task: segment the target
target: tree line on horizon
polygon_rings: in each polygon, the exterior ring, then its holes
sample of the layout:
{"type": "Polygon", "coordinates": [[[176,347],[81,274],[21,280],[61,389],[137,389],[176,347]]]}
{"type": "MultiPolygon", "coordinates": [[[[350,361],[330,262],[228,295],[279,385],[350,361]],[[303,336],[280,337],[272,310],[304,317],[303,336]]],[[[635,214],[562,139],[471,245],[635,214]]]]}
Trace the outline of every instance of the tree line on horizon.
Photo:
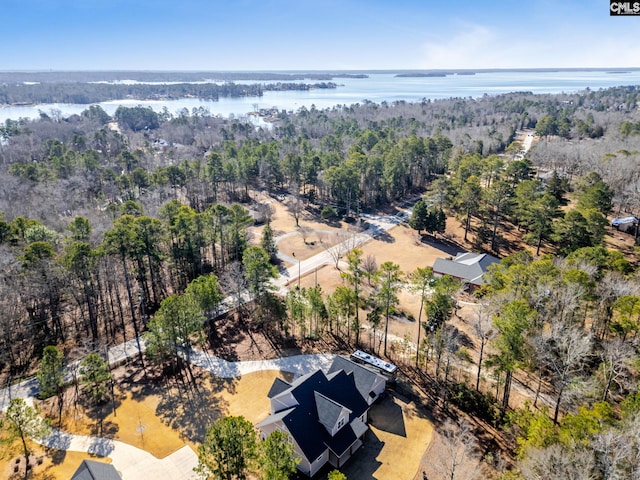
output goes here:
{"type": "Polygon", "coordinates": [[[282,81],[270,83],[238,84],[233,82],[217,83],[170,83],[164,84],[88,82],[70,82],[60,83],[56,82],[8,83],[0,84],[0,105],[43,105],[60,103],[86,105],[116,100],[130,99],[142,101],[149,100],[173,100],[191,98],[215,101],[222,97],[262,97],[266,91],[304,91],[314,89],[333,89],[338,86],[333,82],[299,83],[282,81]]]}
{"type": "MultiPolygon", "coordinates": [[[[612,202],[630,191],[608,186],[608,169],[585,177],[579,209],[559,220],[559,209],[570,178],[586,171],[554,163],[558,171],[547,186],[532,178],[538,162],[538,144],[530,154],[536,161],[508,161],[486,150],[505,151],[513,157],[518,147],[513,141],[516,128],[540,126],[542,138],[551,114],[571,126],[572,139],[583,137],[582,115],[587,125],[597,125],[600,114],[617,118],[621,126],[631,115],[635,89],[621,88],[573,95],[543,96],[512,94],[473,100],[456,99],[414,104],[365,104],[324,110],[302,109],[294,115],[284,115],[271,130],[209,116],[204,111],[182,112],[174,115],[141,107],[120,107],[112,118],[97,105],[64,120],[45,116],[36,121],[6,121],[0,132],[5,141],[0,145],[0,209],[3,213],[1,238],[11,280],[7,285],[23,285],[27,265],[42,269],[42,260],[70,257],[69,227],[85,219],[91,227],[77,240],[85,244],[75,266],[68,263],[64,270],[75,268],[87,275],[83,262],[130,277],[129,268],[137,277],[120,283],[137,283],[141,294],[133,288],[118,302],[103,292],[100,301],[125,307],[110,307],[115,319],[134,318],[141,304],[152,312],[169,292],[183,290],[190,279],[208,270],[220,275],[228,263],[240,261],[246,242],[241,231],[250,222],[239,202],[251,202],[250,191],[263,189],[268,193],[288,192],[299,206],[349,216],[380,207],[427,189],[435,205],[465,217],[465,235],[471,227],[471,217],[481,221],[473,230],[480,244],[495,251],[499,245],[501,222],[511,220],[536,244],[555,241],[561,253],[598,243],[612,202]],[[112,231],[129,231],[131,246],[105,247],[112,231]],[[469,132],[483,128],[497,144],[478,140],[468,143],[469,132]],[[115,265],[103,264],[110,254],[115,265]],[[119,130],[108,127],[111,122],[117,122],[119,130]]],[[[56,338],[63,329],[59,324],[61,289],[38,280],[32,284],[49,288],[47,295],[31,294],[34,298],[50,300],[11,315],[26,316],[56,338]]],[[[108,276],[80,279],[84,293],[72,297],[86,300],[110,288],[108,276]]],[[[96,327],[97,309],[88,301],[80,310],[93,337],[115,327],[96,327]]],[[[628,143],[639,138],[631,132],[608,127],[608,141],[628,143]]],[[[604,165],[635,157],[633,151],[617,149],[604,165]]],[[[637,201],[627,195],[627,208],[637,201]]]]}
{"type": "MultiPolygon", "coordinates": [[[[442,232],[442,216],[457,216],[478,247],[500,252],[502,228],[516,227],[543,257],[521,253],[506,259],[492,271],[489,284],[481,293],[497,308],[485,316],[484,333],[494,352],[487,365],[495,375],[497,419],[507,420],[513,379],[529,367],[554,396],[548,435],[534,442],[525,430],[544,420],[536,414],[512,420],[521,441],[534,448],[569,448],[573,456],[585,455],[583,449],[563,442],[562,423],[576,413],[567,399],[577,399],[591,416],[598,397],[617,412],[605,420],[613,428],[622,428],[617,410],[635,389],[619,377],[635,379],[633,366],[638,328],[636,270],[622,255],[601,247],[610,211],[638,212],[638,177],[637,90],[632,87],[554,96],[520,93],[473,99],[353,105],[324,110],[302,109],[293,115],[283,114],[271,129],[209,116],[205,111],[157,112],[142,107],[122,108],[112,117],[96,106],[66,119],[43,115],[38,121],[6,121],[0,132],[0,247],[2,267],[0,287],[0,361],[17,375],[30,370],[49,344],[68,345],[87,337],[87,351],[146,333],[154,361],[183,370],[180,352],[195,342],[222,295],[233,295],[239,308],[245,288],[256,297],[254,318],[284,335],[303,339],[328,333],[360,345],[359,326],[364,319],[386,332],[390,316],[396,313],[398,284],[406,282],[426,293],[431,280],[427,272],[401,272],[393,262],[377,263],[354,250],[345,253],[348,267],[342,272],[345,283],[331,293],[320,288],[295,290],[283,300],[268,292],[274,252],[273,238],[265,235],[257,247],[247,236],[254,191],[287,196],[292,216],[302,209],[353,220],[360,212],[385,207],[412,196],[425,194],[410,223],[417,231],[442,232]],[[515,135],[521,127],[537,131],[539,141],[523,159],[515,135]],[[593,390],[572,391],[577,381],[591,382],[593,390]],[[624,352],[624,361],[607,357],[612,347],[624,352]],[[588,338],[586,344],[562,344],[577,338],[588,338]],[[535,176],[543,171],[551,173],[544,183],[535,176]],[[567,350],[576,347],[575,356],[569,360],[567,350]]],[[[465,396],[451,376],[452,366],[465,358],[462,344],[451,328],[453,286],[443,282],[425,300],[425,317],[417,320],[422,340],[415,363],[432,369],[436,379],[454,389],[446,401],[465,403],[465,396]]],[[[614,430],[599,429],[596,434],[570,433],[592,447],[614,430]]],[[[393,355],[384,335],[384,347],[371,345],[374,350],[393,355]]],[[[631,469],[627,456],[618,468],[631,469]]],[[[215,320],[207,333],[216,336],[215,320]]]]}

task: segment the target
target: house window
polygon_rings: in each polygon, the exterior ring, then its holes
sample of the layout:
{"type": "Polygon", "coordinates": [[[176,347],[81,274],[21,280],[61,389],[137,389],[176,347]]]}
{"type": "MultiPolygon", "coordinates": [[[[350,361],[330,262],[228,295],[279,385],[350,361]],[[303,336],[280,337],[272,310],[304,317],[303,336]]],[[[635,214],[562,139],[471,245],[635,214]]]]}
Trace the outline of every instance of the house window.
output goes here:
{"type": "Polygon", "coordinates": [[[344,426],[345,422],[345,418],[343,417],[341,417],[338,422],[337,426],[337,430],[341,429],[344,426]]]}
{"type": "Polygon", "coordinates": [[[315,462],[319,462],[323,459],[324,455],[323,453],[322,455],[321,455],[317,458],[315,462]]]}

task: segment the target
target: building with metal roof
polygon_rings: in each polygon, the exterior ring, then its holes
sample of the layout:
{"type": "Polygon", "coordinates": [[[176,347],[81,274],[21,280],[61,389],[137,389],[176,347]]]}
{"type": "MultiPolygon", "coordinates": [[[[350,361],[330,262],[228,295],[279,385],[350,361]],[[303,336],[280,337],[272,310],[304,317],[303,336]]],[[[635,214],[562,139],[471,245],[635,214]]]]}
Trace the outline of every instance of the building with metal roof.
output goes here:
{"type": "Polygon", "coordinates": [[[485,283],[483,276],[486,272],[488,267],[493,264],[498,263],[499,259],[488,254],[480,254],[469,252],[457,254],[455,258],[451,259],[437,258],[433,265],[433,271],[436,276],[448,275],[458,279],[471,288],[477,287],[485,283]]]}

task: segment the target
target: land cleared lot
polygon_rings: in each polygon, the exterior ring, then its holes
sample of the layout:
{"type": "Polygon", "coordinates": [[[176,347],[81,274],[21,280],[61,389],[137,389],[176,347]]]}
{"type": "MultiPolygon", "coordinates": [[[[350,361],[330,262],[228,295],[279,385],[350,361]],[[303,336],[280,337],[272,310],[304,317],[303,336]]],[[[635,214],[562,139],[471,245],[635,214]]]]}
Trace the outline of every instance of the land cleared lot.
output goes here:
{"type": "MultiPolygon", "coordinates": [[[[71,392],[67,397],[67,408],[62,420],[61,430],[84,435],[102,436],[119,440],[151,453],[158,458],[164,458],[186,445],[195,450],[208,425],[223,415],[243,415],[255,424],[267,416],[269,404],[266,394],[276,376],[287,376],[275,371],[256,372],[232,379],[221,379],[204,372],[197,372],[196,386],[177,388],[175,378],[151,375],[145,379],[139,371],[123,366],[117,373],[119,379],[115,404],[107,404],[99,410],[73,401],[71,392]]],[[[365,445],[344,468],[349,478],[413,479],[435,453],[426,449],[437,435],[428,419],[428,413],[399,396],[389,395],[370,412],[371,427],[365,445]]],[[[363,257],[373,255],[378,265],[386,261],[397,263],[405,274],[419,267],[431,266],[436,258],[452,256],[464,249],[472,250],[471,245],[463,241],[459,222],[449,218],[445,238],[422,237],[405,225],[397,226],[362,245],[363,257]]],[[[292,234],[277,242],[283,254],[304,259],[324,250],[351,233],[352,226],[344,223],[319,222],[306,212],[302,216],[301,225],[308,229],[304,235],[296,232],[295,221],[281,202],[275,201],[272,225],[276,235],[292,234]]],[[[87,454],[49,450],[33,444],[34,478],[67,479],[87,454]]],[[[391,317],[389,333],[397,339],[415,341],[420,303],[419,295],[405,284],[399,293],[400,305],[398,314],[391,317]]],[[[302,287],[321,285],[325,294],[330,294],[344,281],[340,274],[347,267],[329,262],[299,279],[302,287]]],[[[265,359],[275,354],[264,341],[255,352],[254,342],[241,342],[233,335],[233,341],[224,346],[226,350],[235,352],[240,360],[255,355],[265,359]]],[[[21,450],[19,441],[3,447],[0,453],[0,478],[10,478],[14,473],[21,450]]],[[[474,315],[473,306],[463,306],[453,324],[471,337],[468,321],[474,315]]],[[[57,427],[55,400],[40,405],[57,427]]],[[[606,237],[609,244],[617,242],[624,246],[630,242],[626,236],[619,234],[606,237]]],[[[362,296],[373,293],[373,289],[364,278],[362,296]]],[[[261,227],[252,227],[254,243],[260,239],[261,227]]],[[[366,344],[369,332],[365,331],[361,340],[366,344]]],[[[288,286],[293,287],[298,281],[293,279],[288,286]]],[[[365,318],[367,312],[363,309],[360,319],[365,318]]],[[[474,373],[470,367],[462,374],[474,373]]],[[[520,393],[516,387],[514,403],[520,393]]],[[[292,353],[280,349],[280,355],[292,353]]],[[[511,231],[516,240],[517,232],[511,231]]]]}
{"type": "MultiPolygon", "coordinates": [[[[116,374],[123,375],[127,389],[116,393],[117,401],[106,405],[98,410],[69,403],[65,409],[60,430],[80,434],[101,436],[122,441],[149,452],[158,458],[164,458],[187,444],[194,449],[209,424],[221,416],[241,415],[256,424],[270,413],[267,393],[276,377],[292,380],[291,374],[275,371],[259,371],[231,379],[221,379],[204,372],[198,373],[198,392],[179,392],[173,387],[156,385],[153,378],[126,377],[126,366],[116,374]]],[[[349,478],[412,479],[419,467],[422,455],[431,438],[432,427],[425,413],[400,398],[389,395],[371,410],[372,429],[368,434],[365,446],[347,465],[355,473],[349,478]],[[356,472],[367,473],[361,478],[356,472]]],[[[32,479],[68,479],[83,459],[94,458],[108,462],[109,458],[96,458],[87,454],[46,449],[31,443],[35,459],[42,459],[41,464],[34,467],[32,479]]],[[[1,478],[11,478],[21,450],[18,440],[3,450],[0,466],[1,478]]],[[[42,403],[43,412],[55,415],[55,400],[42,403]]],[[[57,427],[57,419],[51,421],[57,427]]]]}

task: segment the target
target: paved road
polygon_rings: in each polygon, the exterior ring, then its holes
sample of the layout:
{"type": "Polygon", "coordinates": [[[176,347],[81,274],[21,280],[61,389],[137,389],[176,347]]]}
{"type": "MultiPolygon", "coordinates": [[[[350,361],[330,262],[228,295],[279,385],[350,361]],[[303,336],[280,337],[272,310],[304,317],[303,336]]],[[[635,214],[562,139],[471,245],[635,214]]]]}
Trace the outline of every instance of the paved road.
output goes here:
{"type": "Polygon", "coordinates": [[[327,372],[335,356],[332,354],[298,355],[276,359],[252,361],[229,362],[196,349],[192,349],[190,357],[191,363],[209,371],[218,377],[227,378],[238,377],[253,372],[267,370],[273,370],[289,372],[297,376],[303,375],[321,369],[327,372]]]}
{"type": "MultiPolygon", "coordinates": [[[[188,445],[162,460],[157,459],[147,452],[121,442],[103,438],[79,436],[57,431],[42,441],[44,445],[63,450],[77,450],[110,457],[117,470],[121,472],[123,480],[144,478],[150,476],[155,480],[194,479],[192,469],[197,463],[197,457],[188,445]]],[[[362,232],[349,234],[347,239],[330,248],[286,269],[272,284],[281,293],[287,293],[286,285],[326,264],[335,264],[335,259],[397,225],[408,218],[409,212],[405,211],[392,216],[376,215],[361,215],[368,222],[368,228],[362,232]]],[[[234,377],[258,370],[281,370],[300,375],[322,368],[327,369],[334,356],[327,355],[294,356],[279,359],[247,362],[229,362],[193,348],[191,355],[191,362],[221,377],[234,377]]],[[[12,398],[24,398],[31,402],[38,392],[37,380],[33,378],[0,390],[0,410],[5,410],[12,398]]],[[[140,351],[144,352],[146,346],[142,338],[135,338],[109,349],[106,355],[111,366],[117,365],[137,356],[140,351]]],[[[220,316],[235,307],[238,301],[237,296],[230,296],[224,299],[215,314],[220,316]]],[[[73,377],[79,366],[79,362],[75,362],[67,368],[65,376],[67,382],[73,381],[73,377]]],[[[249,302],[252,296],[247,292],[242,292],[240,302],[249,302]]],[[[421,197],[417,197],[404,203],[402,207],[409,207],[421,197]]]]}
{"type": "Polygon", "coordinates": [[[534,140],[535,136],[535,132],[516,132],[517,136],[524,139],[521,142],[522,150],[514,156],[514,160],[522,160],[530,149],[534,140]]]}
{"type": "Polygon", "coordinates": [[[529,151],[532,145],[532,143],[534,139],[534,133],[530,132],[526,136],[523,142],[522,143],[523,149],[525,154],[529,151]]]}
{"type": "MultiPolygon", "coordinates": [[[[198,478],[193,471],[198,462],[197,455],[189,446],[185,446],[163,459],[158,459],[148,452],[125,443],[108,438],[74,435],[54,429],[49,436],[43,439],[33,439],[37,442],[50,448],[83,452],[89,453],[100,457],[110,457],[112,464],[120,473],[124,480],[136,480],[146,478],[157,480],[188,480],[198,478]]],[[[248,373],[265,370],[275,370],[289,372],[299,376],[321,369],[327,371],[335,356],[331,354],[299,355],[270,360],[229,362],[196,349],[192,349],[190,357],[192,363],[210,371],[215,375],[225,378],[237,377],[248,373]]],[[[37,391],[37,381],[33,379],[12,388],[11,392],[2,390],[3,398],[20,397],[32,403],[37,391]]],[[[117,361],[137,353],[137,344],[133,339],[126,348],[110,352],[110,361],[117,361]]]]}
{"type": "Polygon", "coordinates": [[[68,450],[89,453],[98,457],[109,457],[112,464],[120,474],[123,480],[135,480],[148,478],[155,480],[188,480],[199,478],[194,474],[193,469],[198,463],[197,454],[187,445],[161,460],[145,451],[120,441],[99,437],[74,435],[55,430],[52,434],[37,442],[47,447],[65,451],[68,450]]]}
{"type": "MultiPolygon", "coordinates": [[[[405,221],[409,215],[408,211],[401,212],[393,216],[364,214],[360,216],[367,221],[368,228],[362,232],[349,234],[347,239],[323,251],[284,270],[278,278],[271,282],[279,292],[287,294],[286,284],[295,282],[300,274],[301,277],[327,264],[335,264],[334,255],[341,255],[405,221]]],[[[107,354],[110,365],[115,366],[137,356],[140,350],[144,351],[146,347],[142,338],[134,339],[110,348],[107,354]]],[[[11,398],[28,398],[37,395],[37,382],[35,378],[7,387],[0,390],[0,410],[6,409],[11,398]]],[[[218,309],[214,313],[217,317],[233,309],[237,305],[238,299],[233,295],[225,298],[218,309]]],[[[72,382],[74,371],[79,367],[79,362],[75,362],[67,368],[66,378],[67,382],[72,382]]],[[[253,298],[247,291],[241,293],[241,302],[248,302],[253,298]]],[[[408,207],[421,197],[415,197],[403,203],[403,206],[408,207]]]]}
{"type": "Polygon", "coordinates": [[[303,277],[327,264],[335,265],[335,258],[343,256],[347,252],[365,243],[392,228],[408,218],[408,213],[402,212],[394,216],[372,215],[360,215],[369,224],[367,229],[359,233],[350,233],[345,240],[307,259],[296,262],[291,266],[284,270],[279,277],[272,282],[279,292],[285,294],[287,290],[286,285],[295,282],[299,277],[303,277]]]}

